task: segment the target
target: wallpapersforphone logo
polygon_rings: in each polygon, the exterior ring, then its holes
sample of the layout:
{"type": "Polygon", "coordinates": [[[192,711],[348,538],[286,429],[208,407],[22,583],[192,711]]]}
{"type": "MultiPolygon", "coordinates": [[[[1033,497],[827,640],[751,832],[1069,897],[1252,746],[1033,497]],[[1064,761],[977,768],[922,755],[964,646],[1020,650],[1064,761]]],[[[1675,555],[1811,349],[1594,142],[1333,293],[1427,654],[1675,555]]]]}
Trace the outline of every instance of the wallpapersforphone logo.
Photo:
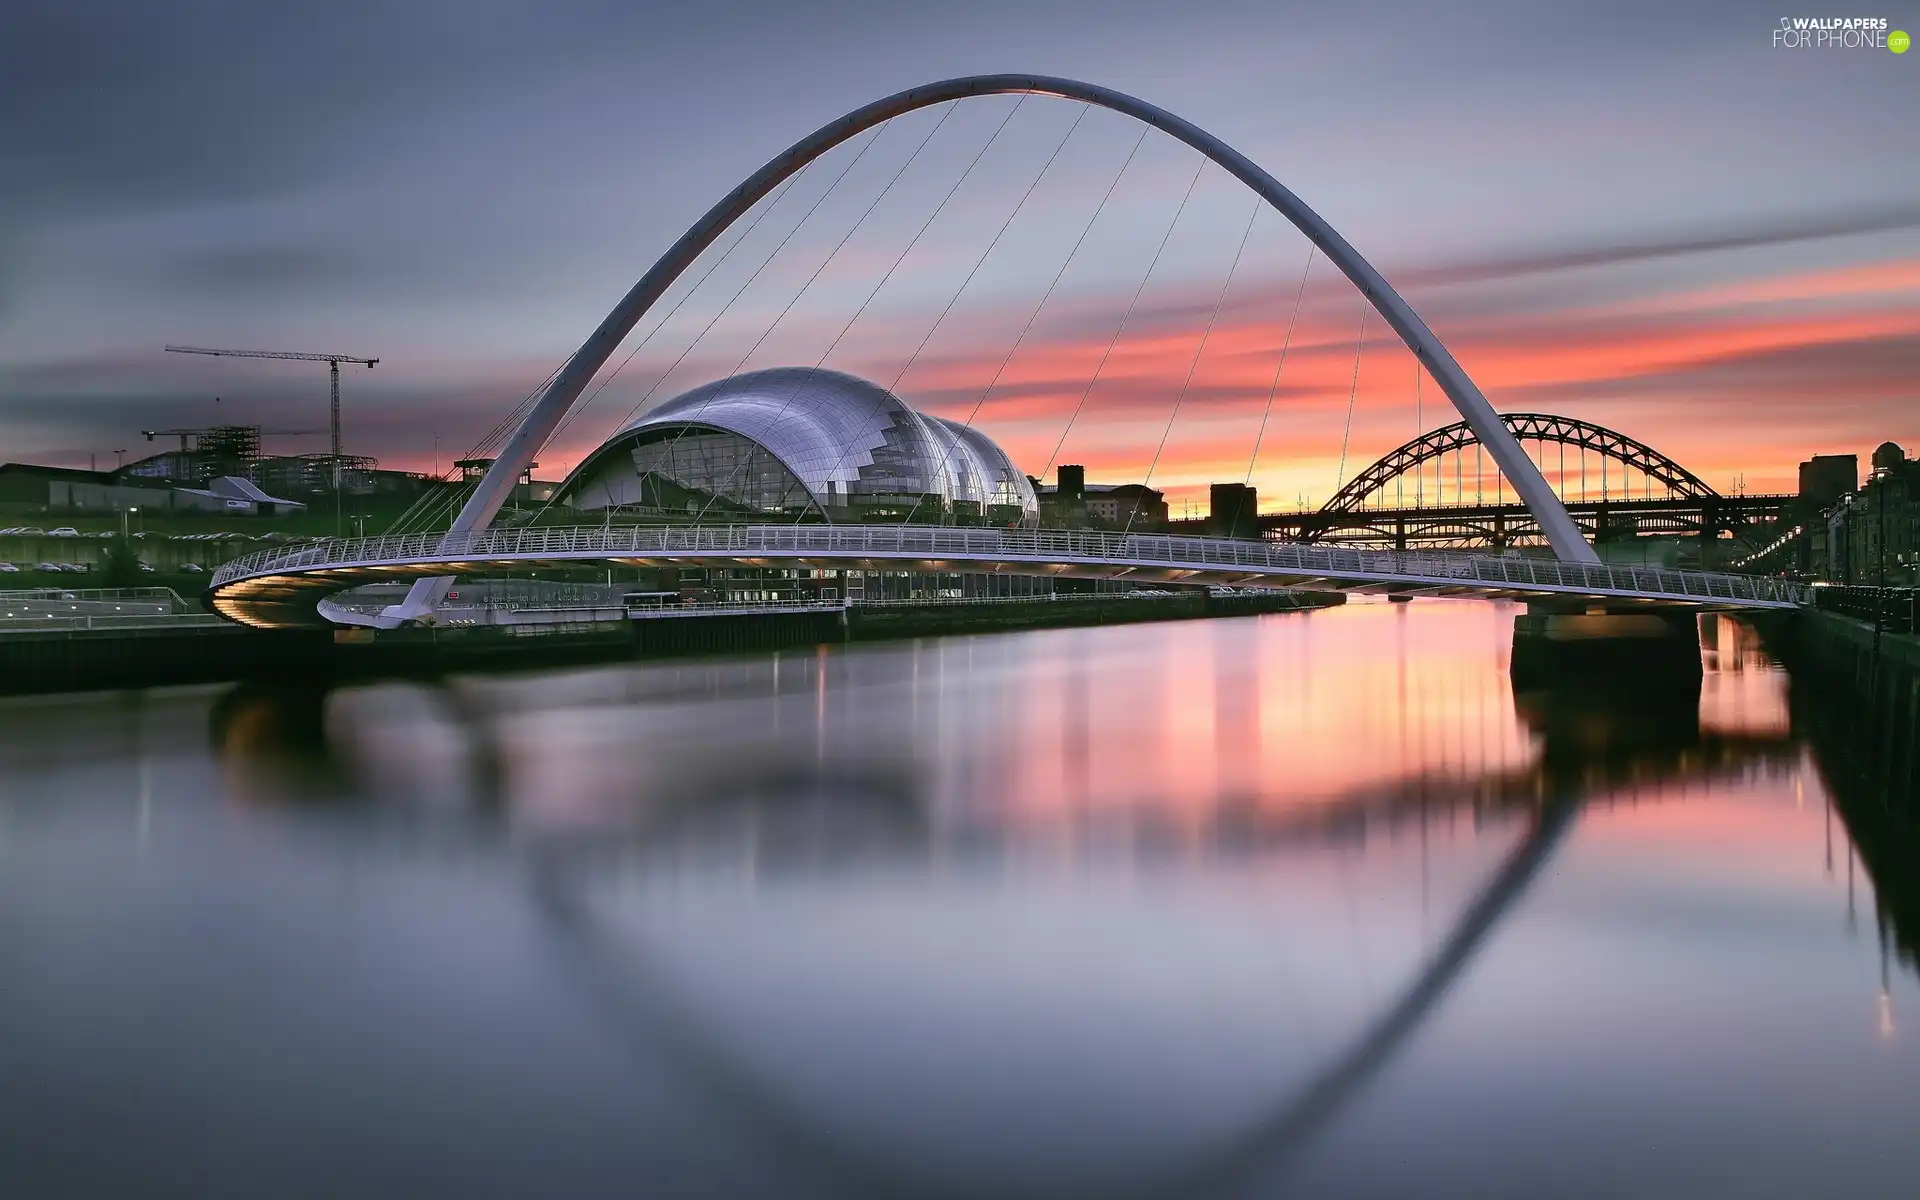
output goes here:
{"type": "Polygon", "coordinates": [[[1911,37],[1904,31],[1891,29],[1888,18],[1848,17],[1780,17],[1778,26],[1772,31],[1772,44],[1777,48],[1800,49],[1885,49],[1897,54],[1904,54],[1911,46],[1911,37]]]}

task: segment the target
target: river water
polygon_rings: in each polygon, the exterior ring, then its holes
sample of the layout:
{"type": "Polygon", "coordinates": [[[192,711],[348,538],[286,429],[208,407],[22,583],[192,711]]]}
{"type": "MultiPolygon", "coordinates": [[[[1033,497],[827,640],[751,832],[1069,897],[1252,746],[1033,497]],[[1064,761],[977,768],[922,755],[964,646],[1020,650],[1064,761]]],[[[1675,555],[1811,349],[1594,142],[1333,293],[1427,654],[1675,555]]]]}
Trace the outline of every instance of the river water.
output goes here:
{"type": "Polygon", "coordinates": [[[1504,670],[1514,609],[1480,602],[1424,602],[1250,618],[948,638],[771,655],[318,688],[217,687],[0,701],[0,1190],[7,1195],[700,1195],[1913,1196],[1920,1176],[1920,986],[1789,713],[1787,684],[1743,625],[1708,619],[1699,697],[1513,695],[1504,670]]]}

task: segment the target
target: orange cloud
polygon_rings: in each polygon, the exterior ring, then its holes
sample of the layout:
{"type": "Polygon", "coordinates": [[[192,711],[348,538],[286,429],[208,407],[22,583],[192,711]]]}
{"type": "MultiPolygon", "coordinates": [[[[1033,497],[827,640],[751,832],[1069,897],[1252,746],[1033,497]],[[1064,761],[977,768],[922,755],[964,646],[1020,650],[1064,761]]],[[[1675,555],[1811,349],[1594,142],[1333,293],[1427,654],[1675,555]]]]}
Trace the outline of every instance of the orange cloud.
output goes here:
{"type": "MultiPolygon", "coordinates": [[[[1792,490],[1796,463],[1809,453],[1864,449],[1887,438],[1920,434],[1920,407],[1911,381],[1920,365],[1920,310],[1897,301],[1920,286],[1920,259],[1801,273],[1504,321],[1478,319],[1445,334],[1460,360],[1500,408],[1559,411],[1608,423],[1660,449],[1723,487],[1738,472],[1748,490],[1792,490]],[[1808,311],[1784,308],[1797,302],[1821,302],[1808,311]]],[[[1086,400],[1059,454],[1105,479],[1140,478],[1148,467],[1193,358],[1199,332],[1151,329],[1119,339],[1092,390],[1087,382],[1106,345],[1104,338],[1058,337],[1021,349],[983,404],[980,394],[999,361],[958,355],[915,368],[901,389],[934,412],[977,421],[1034,471],[1047,462],[1084,392],[1086,400]]],[[[1323,320],[1295,333],[1255,474],[1270,507],[1290,503],[1302,492],[1323,500],[1342,476],[1341,443],[1346,441],[1345,476],[1410,437],[1454,418],[1444,398],[1427,380],[1421,421],[1415,422],[1412,360],[1403,348],[1370,332],[1355,389],[1353,334],[1323,320]],[[1344,417],[1354,387],[1352,429],[1344,417]]],[[[1152,479],[1178,502],[1203,498],[1207,482],[1242,479],[1266,405],[1283,324],[1248,320],[1213,330],[1152,479]]]]}
{"type": "MultiPolygon", "coordinates": [[[[1293,296],[1237,297],[1194,360],[1205,321],[1192,306],[1138,314],[1109,350],[1115,313],[1083,311],[1039,323],[1014,355],[957,316],[941,334],[945,352],[924,354],[902,375],[900,361],[842,364],[897,389],[926,410],[980,425],[1033,474],[1061,462],[1082,463],[1103,482],[1151,478],[1176,504],[1203,503],[1208,482],[1245,479],[1256,438],[1262,446],[1253,476],[1267,508],[1322,502],[1347,477],[1412,436],[1456,419],[1430,378],[1416,408],[1414,360],[1377,318],[1370,322],[1355,381],[1356,297],[1328,289],[1301,311],[1277,389],[1273,375],[1293,296]]],[[[1864,452],[1882,439],[1920,440],[1920,304],[1920,258],[1902,258],[1516,314],[1483,308],[1449,320],[1446,298],[1434,305],[1436,328],[1498,408],[1566,413],[1607,424],[1656,447],[1722,488],[1738,473],[1749,491],[1793,489],[1797,461],[1815,452],[1864,452]]],[[[552,475],[588,451],[605,430],[576,429],[541,455],[552,475]]],[[[996,312],[992,328],[1005,330],[1006,314],[996,312]]]]}

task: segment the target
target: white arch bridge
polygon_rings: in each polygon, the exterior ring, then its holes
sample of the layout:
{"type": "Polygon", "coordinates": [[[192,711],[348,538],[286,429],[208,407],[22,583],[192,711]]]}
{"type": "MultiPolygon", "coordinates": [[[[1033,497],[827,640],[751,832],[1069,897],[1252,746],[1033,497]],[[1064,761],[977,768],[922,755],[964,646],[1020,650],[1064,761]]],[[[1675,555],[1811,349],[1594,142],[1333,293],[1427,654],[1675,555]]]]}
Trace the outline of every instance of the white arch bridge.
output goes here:
{"type": "Polygon", "coordinates": [[[371,620],[321,602],[332,593],[366,583],[587,565],[811,568],[837,570],[988,573],[1242,586],[1293,586],[1372,593],[1509,598],[1618,605],[1637,603],[1719,609],[1785,609],[1810,601],[1805,585],[1759,577],[1506,556],[1371,550],[1205,537],[915,525],[786,524],[498,529],[337,540],[253,554],[222,565],[210,585],[212,603],[221,614],[247,625],[281,627],[371,620]]]}
{"type": "Polygon", "coordinates": [[[886,96],[821,127],[771,160],[718,202],[658,259],[534,398],[446,532],[324,542],[310,547],[257,554],[222,566],[210,588],[217,611],[253,626],[431,621],[454,576],[463,573],[586,564],[740,566],[1005,573],[1240,585],[1267,584],[1412,594],[1468,595],[1739,608],[1790,608],[1810,598],[1799,585],[1747,577],[1604,565],[1544,476],[1450,352],[1372,264],[1292,191],[1217,137],[1153,104],[1097,84],[1040,75],[980,75],[946,80],[886,96]],[[1292,224],[1347,277],[1420,362],[1527,507],[1556,560],[1384,551],[1174,536],[914,526],[809,525],[490,529],[490,524],[519,477],[626,335],[707,247],[780,183],[857,134],[909,112],[986,95],[1047,95],[1121,113],[1186,143],[1235,177],[1292,224]],[[364,582],[412,578],[408,599],[370,620],[322,603],[326,595],[364,582]]]}

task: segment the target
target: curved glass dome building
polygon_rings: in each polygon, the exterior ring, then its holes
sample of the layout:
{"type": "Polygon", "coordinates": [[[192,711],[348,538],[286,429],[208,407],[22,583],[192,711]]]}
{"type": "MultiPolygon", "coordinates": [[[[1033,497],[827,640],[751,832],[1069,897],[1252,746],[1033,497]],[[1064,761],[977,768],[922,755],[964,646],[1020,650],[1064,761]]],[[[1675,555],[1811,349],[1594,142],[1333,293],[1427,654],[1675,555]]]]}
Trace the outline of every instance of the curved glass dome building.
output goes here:
{"type": "Polygon", "coordinates": [[[1037,523],[1039,505],[1030,481],[986,434],[945,419],[918,413],[888,390],[854,376],[821,368],[781,367],[736,376],[695,387],[627,424],[583,461],[563,484],[557,500],[582,509],[626,507],[713,517],[812,516],[834,520],[912,520],[916,522],[1005,525],[1037,523]]]}

